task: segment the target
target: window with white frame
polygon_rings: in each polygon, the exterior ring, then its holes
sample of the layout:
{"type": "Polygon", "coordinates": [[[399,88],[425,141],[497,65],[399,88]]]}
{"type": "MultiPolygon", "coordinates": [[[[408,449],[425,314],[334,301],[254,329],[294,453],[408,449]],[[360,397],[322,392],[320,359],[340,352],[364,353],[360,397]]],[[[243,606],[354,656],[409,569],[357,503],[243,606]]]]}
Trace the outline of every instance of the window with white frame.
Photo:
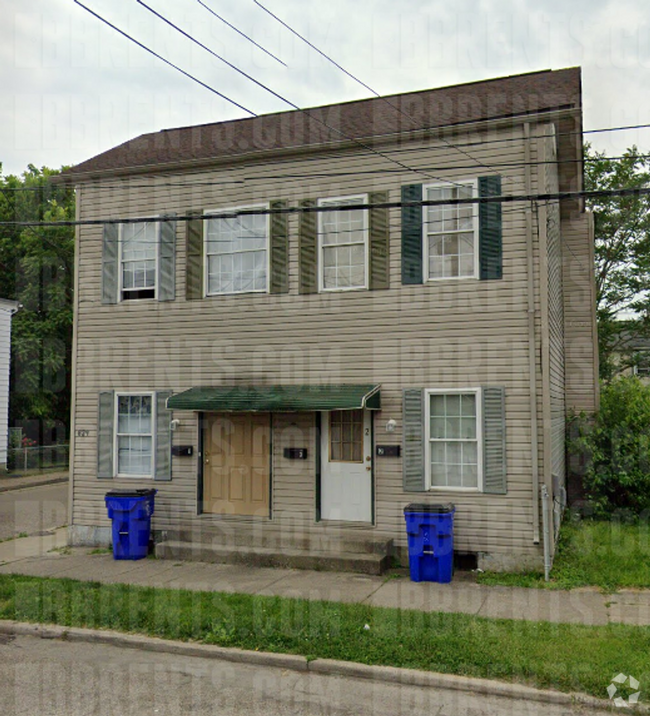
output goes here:
{"type": "MultiPolygon", "coordinates": [[[[211,295],[251,292],[266,292],[268,288],[268,263],[269,215],[245,215],[226,218],[212,218],[205,221],[206,251],[206,294],[211,295]]],[[[239,207],[239,210],[268,209],[268,205],[249,207],[239,207]]]]}
{"type": "Polygon", "coordinates": [[[427,464],[428,480],[430,488],[452,488],[481,489],[481,450],[480,389],[445,392],[427,391],[426,397],[427,431],[427,464]]]}
{"type": "MultiPolygon", "coordinates": [[[[343,290],[367,288],[368,284],[368,211],[360,208],[319,212],[319,281],[321,290],[343,290]]],[[[367,203],[367,195],[319,200],[319,207],[363,205],[367,203]]]]}
{"type": "Polygon", "coordinates": [[[120,267],[121,296],[122,300],[149,298],[155,298],[158,252],[158,238],[159,226],[153,222],[135,222],[137,223],[121,224],[120,229],[120,246],[121,250],[120,267]]]}
{"type": "MultiPolygon", "coordinates": [[[[428,280],[452,278],[476,277],[478,262],[478,204],[442,204],[423,207],[425,274],[428,280]]],[[[468,199],[477,196],[477,181],[450,184],[430,185],[424,187],[424,199],[429,201],[440,200],[468,199]]]]}
{"type": "Polygon", "coordinates": [[[635,375],[642,377],[650,377],[650,352],[645,351],[639,354],[633,367],[633,371],[635,375]]]}
{"type": "Polygon", "coordinates": [[[138,477],[153,477],[154,439],[154,403],[152,394],[116,394],[115,424],[117,476],[138,477]]]}

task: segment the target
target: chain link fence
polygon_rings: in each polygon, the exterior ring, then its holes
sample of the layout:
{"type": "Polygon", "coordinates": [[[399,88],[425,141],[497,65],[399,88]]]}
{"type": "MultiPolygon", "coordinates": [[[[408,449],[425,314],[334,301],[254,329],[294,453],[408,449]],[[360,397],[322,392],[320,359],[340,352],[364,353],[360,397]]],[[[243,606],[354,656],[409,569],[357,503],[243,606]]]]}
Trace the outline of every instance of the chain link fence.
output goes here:
{"type": "Polygon", "coordinates": [[[57,444],[59,445],[41,446],[9,447],[7,454],[7,466],[8,470],[36,470],[54,468],[66,469],[69,464],[69,444],[57,444]]]}

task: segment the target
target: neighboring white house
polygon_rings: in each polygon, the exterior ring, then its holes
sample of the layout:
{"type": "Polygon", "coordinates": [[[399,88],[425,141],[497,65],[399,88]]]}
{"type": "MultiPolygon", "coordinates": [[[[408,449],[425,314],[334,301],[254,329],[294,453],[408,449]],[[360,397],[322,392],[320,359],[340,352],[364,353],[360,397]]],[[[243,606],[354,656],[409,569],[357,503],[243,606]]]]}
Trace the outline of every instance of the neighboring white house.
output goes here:
{"type": "Polygon", "coordinates": [[[11,318],[18,311],[19,303],[15,301],[0,298],[0,470],[6,470],[7,458],[8,423],[9,401],[9,383],[11,348],[11,318]]]}

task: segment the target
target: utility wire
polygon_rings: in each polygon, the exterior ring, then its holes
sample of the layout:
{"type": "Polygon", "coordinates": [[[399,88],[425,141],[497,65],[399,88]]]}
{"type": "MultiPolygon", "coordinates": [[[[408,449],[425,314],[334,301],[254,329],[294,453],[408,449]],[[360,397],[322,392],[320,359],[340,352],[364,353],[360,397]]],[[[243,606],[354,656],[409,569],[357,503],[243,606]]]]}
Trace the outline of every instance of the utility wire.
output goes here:
{"type": "Polygon", "coordinates": [[[288,100],[278,93],[229,61],[211,49],[194,37],[147,4],[142,0],[136,0],[136,2],[188,39],[241,75],[258,86],[282,101],[287,103],[295,109],[300,109],[299,107],[288,100]]]}
{"type": "MultiPolygon", "coordinates": [[[[311,48],[349,77],[369,91],[376,97],[386,103],[397,112],[406,118],[414,124],[416,123],[413,117],[394,104],[387,98],[381,95],[374,89],[357,77],[343,67],[328,55],[263,5],[259,0],[253,0],[255,4],[267,13],[288,30],[304,42],[311,48]]],[[[469,158],[477,162],[486,169],[491,169],[491,167],[481,162],[474,157],[468,152],[461,149],[442,137],[441,141],[465,155],[469,158]]]]}
{"type": "MultiPolygon", "coordinates": [[[[160,175],[151,175],[149,183],[128,183],[123,180],[106,181],[92,186],[93,190],[113,190],[117,188],[128,190],[142,189],[157,190],[165,188],[176,188],[188,190],[205,187],[243,185],[247,183],[262,180],[325,179],[369,175],[384,175],[402,172],[398,169],[388,168],[384,169],[366,169],[345,171],[284,173],[246,176],[236,179],[208,181],[193,181],[191,174],[184,180],[158,181],[160,175]]],[[[603,160],[610,161],[618,161],[627,158],[623,156],[605,156],[596,158],[557,160],[541,160],[525,162],[500,162],[492,164],[493,168],[507,169],[517,169],[527,167],[587,162],[591,163],[603,160]]],[[[420,167],[423,171],[472,170],[477,168],[475,164],[426,166],[420,167]]],[[[42,191],[39,187],[0,187],[0,192],[16,193],[42,191]]],[[[650,155],[637,155],[640,160],[650,160],[650,155]]],[[[57,189],[51,180],[43,186],[57,189]]],[[[64,173],[54,177],[65,177],[64,173]]]]}
{"type": "Polygon", "coordinates": [[[303,109],[290,100],[275,91],[216,53],[177,25],[149,6],[142,0],[135,1],[170,26],[213,56],[223,62],[228,66],[260,87],[296,110],[305,113],[308,118],[319,123],[340,136],[377,155],[382,157],[408,171],[420,174],[430,179],[438,181],[446,181],[439,177],[435,177],[415,169],[395,159],[348,135],[312,114],[309,110],[303,109]]]}
{"type": "Polygon", "coordinates": [[[296,206],[277,208],[242,209],[204,214],[194,214],[114,219],[92,219],[48,222],[40,221],[0,221],[0,226],[37,226],[41,227],[72,226],[95,226],[115,224],[130,224],[148,222],[164,223],[173,221],[206,220],[218,218],[226,219],[244,216],[252,216],[321,213],[363,210],[382,208],[389,209],[409,207],[448,206],[497,203],[503,205],[517,202],[546,201],[557,201],[573,199],[618,196],[642,197],[650,195],[650,187],[602,190],[570,191],[535,194],[509,195],[483,197],[453,198],[413,201],[404,201],[338,205],[327,205],[310,207],[296,206]]]}
{"type": "Polygon", "coordinates": [[[82,3],[78,0],[74,0],[74,2],[89,13],[114,30],[152,55],[162,61],[193,81],[240,109],[254,117],[258,116],[256,113],[249,109],[192,75],[128,34],[82,3]]]}
{"type": "Polygon", "coordinates": [[[258,48],[284,66],[287,67],[286,63],[278,57],[258,43],[249,36],[234,25],[229,22],[207,5],[201,0],[196,1],[214,16],[229,27],[242,36],[258,48]]]}

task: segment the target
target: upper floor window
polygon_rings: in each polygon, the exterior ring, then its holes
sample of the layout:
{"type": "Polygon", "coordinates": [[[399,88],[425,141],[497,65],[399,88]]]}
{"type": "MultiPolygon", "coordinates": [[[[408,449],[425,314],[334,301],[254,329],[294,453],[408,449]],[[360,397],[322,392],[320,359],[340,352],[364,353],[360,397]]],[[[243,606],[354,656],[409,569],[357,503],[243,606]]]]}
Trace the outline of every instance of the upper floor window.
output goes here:
{"type": "Polygon", "coordinates": [[[175,299],[176,218],[174,214],[168,213],[153,221],[136,220],[132,223],[108,222],[103,228],[101,267],[101,299],[103,304],[113,304],[134,299],[156,299],[160,301],[171,301],[175,299]]]}
{"type": "MultiPolygon", "coordinates": [[[[205,249],[206,253],[205,270],[206,274],[205,283],[207,295],[268,291],[269,263],[269,215],[244,215],[227,218],[210,218],[205,221],[205,249]]],[[[242,207],[238,209],[269,209],[265,206],[242,207]]]]}
{"type": "Polygon", "coordinates": [[[120,226],[120,294],[122,300],[150,298],[156,298],[156,284],[159,236],[159,225],[151,222],[126,223],[120,226]]]}
{"type": "MultiPolygon", "coordinates": [[[[368,287],[368,268],[369,264],[368,249],[368,211],[360,208],[319,212],[318,219],[319,259],[319,290],[348,290],[368,287]]],[[[367,195],[318,200],[321,207],[334,206],[348,206],[363,205],[367,203],[367,195]]]]}
{"type": "Polygon", "coordinates": [[[633,371],[635,375],[642,377],[650,377],[650,352],[645,351],[639,354],[637,359],[633,367],[633,371]]]}
{"type": "MultiPolygon", "coordinates": [[[[424,265],[425,280],[452,278],[478,277],[478,204],[445,204],[423,207],[424,265]]],[[[477,182],[471,181],[451,184],[429,185],[424,187],[424,200],[443,200],[468,199],[477,196],[477,182]]]]}

